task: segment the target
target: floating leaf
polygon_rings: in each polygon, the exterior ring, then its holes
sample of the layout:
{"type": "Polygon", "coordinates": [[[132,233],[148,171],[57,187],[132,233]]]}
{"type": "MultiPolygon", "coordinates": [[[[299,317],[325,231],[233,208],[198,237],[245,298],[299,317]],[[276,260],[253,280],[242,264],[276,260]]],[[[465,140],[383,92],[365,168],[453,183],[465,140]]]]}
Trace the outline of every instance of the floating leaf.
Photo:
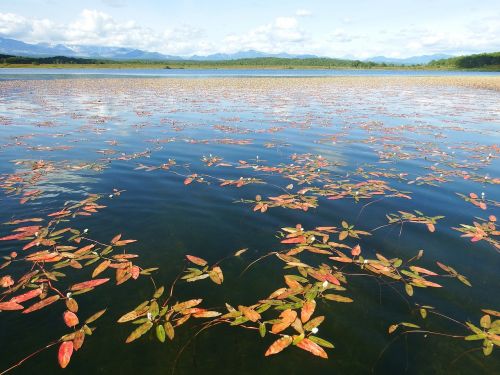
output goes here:
{"type": "Polygon", "coordinates": [[[179,312],[185,309],[191,308],[196,306],[200,304],[202,301],[202,299],[194,299],[180,303],[176,303],[173,307],[173,310],[177,312],[179,312]]]}
{"type": "Polygon", "coordinates": [[[92,274],[92,278],[94,278],[104,271],[110,266],[111,262],[110,260],[105,260],[99,264],[95,269],[92,274]]]}
{"type": "Polygon", "coordinates": [[[85,324],[89,324],[95,321],[101,317],[106,311],[106,309],[104,309],[97,312],[85,320],[85,324]]]}
{"type": "Polygon", "coordinates": [[[260,323],[259,326],[259,333],[262,338],[265,337],[266,333],[266,327],[265,323],[260,323]]]}
{"type": "Polygon", "coordinates": [[[325,294],[323,297],[329,300],[335,301],[337,302],[350,303],[354,301],[351,298],[335,294],[325,294]]]}
{"type": "Polygon", "coordinates": [[[304,330],[309,331],[317,327],[324,321],[325,317],[323,316],[319,316],[317,317],[312,319],[303,326],[304,330]]]}
{"type": "Polygon", "coordinates": [[[153,327],[153,323],[152,322],[148,320],[137,328],[127,337],[126,342],[127,343],[129,343],[137,339],[143,335],[147,332],[153,327]]]}
{"type": "Polygon", "coordinates": [[[296,345],[298,347],[311,353],[316,356],[327,359],[328,357],[327,353],[317,344],[307,338],[302,339],[304,340],[299,341],[296,345]]]}
{"type": "Polygon", "coordinates": [[[186,255],[186,258],[191,262],[195,264],[203,267],[204,266],[207,264],[207,261],[201,258],[194,256],[190,255],[186,255]]]}
{"type": "Polygon", "coordinates": [[[170,340],[173,340],[174,338],[174,329],[171,323],[167,321],[166,323],[165,321],[164,327],[166,334],[170,340]]]}
{"type": "Polygon", "coordinates": [[[20,310],[25,308],[21,305],[13,301],[9,301],[7,302],[0,302],[0,311],[5,311],[20,310]]]}
{"type": "Polygon", "coordinates": [[[392,324],[394,325],[390,325],[388,329],[388,333],[391,334],[395,331],[396,331],[396,329],[400,326],[397,324],[392,324]]]}
{"type": "Polygon", "coordinates": [[[328,348],[334,348],[334,345],[331,343],[321,338],[311,335],[307,337],[309,338],[308,339],[321,346],[328,348]]]}
{"type": "Polygon", "coordinates": [[[306,301],[303,305],[301,311],[301,319],[302,323],[304,323],[308,321],[314,312],[314,311],[316,307],[316,301],[314,300],[309,300],[311,301],[306,301]]]}
{"type": "Polygon", "coordinates": [[[79,324],[79,320],[76,314],[70,311],[65,311],[63,315],[63,317],[65,324],[69,327],[73,327],[79,324]]]}
{"type": "Polygon", "coordinates": [[[85,337],[85,333],[81,330],[80,330],[76,332],[75,331],[75,335],[73,339],[74,350],[76,351],[80,349],[83,345],[85,337]]]}
{"type": "Polygon", "coordinates": [[[284,330],[290,326],[295,320],[297,316],[297,312],[293,310],[289,309],[287,309],[280,314],[280,321],[272,326],[271,332],[276,334],[284,330]]]}
{"type": "Polygon", "coordinates": [[[351,253],[352,256],[359,256],[361,253],[361,248],[359,244],[357,245],[356,246],[352,248],[351,253]]]}
{"type": "Polygon", "coordinates": [[[293,340],[292,337],[288,336],[283,336],[277,340],[269,347],[265,353],[265,356],[268,356],[276,354],[280,352],[290,345],[291,345],[293,340]]]}
{"type": "Polygon", "coordinates": [[[39,310],[55,302],[60,299],[60,295],[56,295],[49,297],[38,302],[29,307],[22,312],[24,314],[30,313],[34,311],[39,310]]]}
{"type": "Polygon", "coordinates": [[[78,310],[78,304],[75,299],[71,298],[67,298],[69,299],[66,299],[66,306],[70,312],[76,313],[78,310]]]}
{"type": "Polygon", "coordinates": [[[253,322],[255,322],[260,319],[261,319],[261,315],[253,309],[252,308],[240,305],[239,307],[238,305],[238,310],[242,312],[245,316],[248,319],[253,322]]]}
{"type": "Polygon", "coordinates": [[[91,288],[101,285],[109,281],[109,278],[105,278],[101,279],[96,279],[72,285],[69,290],[76,291],[91,288]]]}
{"type": "Polygon", "coordinates": [[[13,297],[10,301],[12,302],[21,303],[38,296],[41,295],[42,291],[42,289],[41,288],[37,288],[17,296],[13,297]]]}
{"type": "Polygon", "coordinates": [[[223,277],[222,269],[218,266],[214,266],[210,272],[209,270],[209,275],[211,280],[215,283],[220,285],[221,284],[222,284],[224,278],[223,277]]]}
{"type": "Polygon", "coordinates": [[[58,361],[61,368],[66,368],[70,361],[71,357],[73,353],[74,345],[72,341],[66,341],[62,342],[59,348],[58,355],[58,361]]]}
{"type": "Polygon", "coordinates": [[[165,342],[166,335],[164,327],[161,325],[157,325],[156,328],[156,335],[159,341],[163,343],[164,342],[165,342]]]}
{"type": "Polygon", "coordinates": [[[239,256],[240,256],[248,250],[248,248],[244,248],[242,249],[241,249],[235,252],[234,256],[238,257],[239,256]]]}

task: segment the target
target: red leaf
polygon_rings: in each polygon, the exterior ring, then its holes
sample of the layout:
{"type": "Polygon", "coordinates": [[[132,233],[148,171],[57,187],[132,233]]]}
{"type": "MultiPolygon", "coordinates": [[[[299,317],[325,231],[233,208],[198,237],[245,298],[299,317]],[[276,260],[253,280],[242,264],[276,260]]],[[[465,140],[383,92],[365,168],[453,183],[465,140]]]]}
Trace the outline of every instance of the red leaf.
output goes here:
{"type": "Polygon", "coordinates": [[[287,309],[280,314],[281,321],[279,323],[273,324],[271,331],[276,334],[284,330],[290,326],[295,320],[297,316],[297,312],[293,310],[289,309],[287,309]]]}
{"type": "Polygon", "coordinates": [[[111,244],[115,244],[121,237],[123,235],[119,234],[114,237],[113,238],[111,241],[111,244]]]}
{"type": "Polygon", "coordinates": [[[130,243],[136,242],[138,240],[130,239],[128,240],[121,240],[114,243],[115,246],[123,246],[130,243]]]}
{"type": "Polygon", "coordinates": [[[60,299],[60,295],[55,295],[50,297],[49,297],[42,300],[32,305],[23,311],[22,313],[25,314],[41,309],[55,302],[60,299]]]}
{"type": "Polygon", "coordinates": [[[110,278],[105,278],[101,279],[96,279],[76,284],[70,287],[70,290],[75,291],[95,287],[105,283],[110,280],[108,279],[110,278]]]}
{"type": "Polygon", "coordinates": [[[10,287],[10,286],[14,285],[14,281],[10,275],[7,275],[0,278],[0,286],[4,288],[10,287]]]}
{"type": "Polygon", "coordinates": [[[361,253],[361,248],[359,244],[357,245],[356,246],[352,248],[351,252],[352,256],[359,256],[361,253]]]}
{"type": "Polygon", "coordinates": [[[74,345],[72,341],[64,341],[66,342],[61,343],[58,353],[58,361],[61,368],[65,368],[69,364],[71,357],[73,353],[74,345]]]}
{"type": "Polygon", "coordinates": [[[311,353],[316,356],[327,359],[328,357],[327,353],[317,344],[306,338],[305,338],[296,344],[296,346],[311,353]]]}
{"type": "Polygon", "coordinates": [[[246,318],[253,322],[255,322],[260,319],[261,319],[261,315],[256,311],[253,309],[252,308],[240,305],[239,307],[238,305],[238,310],[241,311],[246,318]]]}
{"type": "Polygon", "coordinates": [[[316,305],[315,299],[304,303],[301,312],[301,319],[302,323],[304,323],[308,321],[314,312],[316,305]]]}
{"type": "Polygon", "coordinates": [[[288,336],[285,336],[275,341],[267,350],[264,356],[268,356],[276,354],[280,352],[290,345],[293,341],[292,337],[288,336]]]}
{"type": "Polygon", "coordinates": [[[191,262],[195,264],[203,267],[204,266],[207,264],[207,261],[201,258],[194,256],[190,255],[186,255],[186,258],[191,262]]]}
{"type": "Polygon", "coordinates": [[[35,297],[41,294],[42,292],[41,288],[37,288],[37,289],[32,290],[20,295],[14,297],[9,300],[13,302],[20,303],[26,301],[35,297]]]}
{"type": "Polygon", "coordinates": [[[65,311],[63,315],[63,317],[65,324],[69,327],[73,327],[79,324],[79,320],[76,314],[70,311],[65,311]]]}
{"type": "Polygon", "coordinates": [[[281,243],[290,244],[300,243],[304,243],[306,242],[306,238],[303,236],[297,236],[299,237],[288,238],[284,240],[281,241],[281,243]]]}
{"type": "Polygon", "coordinates": [[[23,306],[13,301],[10,301],[6,302],[0,302],[0,311],[4,310],[7,311],[16,310],[20,310],[24,308],[23,306]]]}

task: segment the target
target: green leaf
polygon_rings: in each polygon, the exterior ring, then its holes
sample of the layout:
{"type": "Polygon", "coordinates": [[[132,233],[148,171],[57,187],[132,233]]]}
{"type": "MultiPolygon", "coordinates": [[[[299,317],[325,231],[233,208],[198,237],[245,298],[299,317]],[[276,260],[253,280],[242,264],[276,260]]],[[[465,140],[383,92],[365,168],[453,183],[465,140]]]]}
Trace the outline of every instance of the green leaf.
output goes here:
{"type": "Polygon", "coordinates": [[[487,337],[486,334],[476,334],[474,335],[470,335],[465,337],[464,339],[467,341],[483,340],[484,339],[487,337]]]}
{"type": "Polygon", "coordinates": [[[457,276],[458,280],[462,282],[464,284],[470,287],[472,286],[471,284],[465,276],[458,274],[457,276]]]}
{"type": "Polygon", "coordinates": [[[153,301],[150,306],[149,308],[149,312],[150,312],[153,319],[157,317],[155,316],[158,316],[159,312],[159,306],[157,302],[158,301],[153,301]]]}
{"type": "Polygon", "coordinates": [[[89,324],[95,321],[101,317],[106,311],[108,309],[103,309],[94,314],[85,321],[85,324],[89,324]]]}
{"type": "Polygon", "coordinates": [[[413,288],[410,284],[406,284],[405,286],[405,290],[406,292],[409,296],[413,296],[414,290],[413,292],[413,288]]]}
{"type": "Polygon", "coordinates": [[[493,342],[487,339],[485,339],[483,343],[483,353],[485,356],[489,356],[492,353],[493,349],[493,342]]]}
{"type": "Polygon", "coordinates": [[[312,336],[308,336],[308,339],[321,346],[328,348],[334,348],[334,345],[331,343],[321,338],[314,336],[310,335],[312,336]]]}
{"type": "Polygon", "coordinates": [[[351,298],[335,294],[325,294],[323,297],[326,299],[338,302],[349,303],[353,302],[353,300],[351,298]]]}
{"type": "Polygon", "coordinates": [[[147,332],[153,327],[153,323],[150,321],[148,321],[143,324],[137,328],[127,337],[126,342],[127,343],[129,343],[137,339],[143,335],[147,332]]]}
{"type": "Polygon", "coordinates": [[[490,328],[491,324],[491,319],[490,315],[485,314],[480,320],[480,326],[486,329],[490,328]]]}
{"type": "Polygon", "coordinates": [[[259,328],[259,333],[261,337],[264,337],[266,334],[266,328],[265,323],[260,323],[259,328]]]}
{"type": "Polygon", "coordinates": [[[323,316],[319,316],[317,317],[312,319],[303,326],[304,330],[309,331],[313,330],[312,329],[317,327],[324,321],[325,317],[323,316]]]}
{"type": "Polygon", "coordinates": [[[157,325],[156,328],[156,335],[159,341],[163,343],[164,342],[165,342],[166,335],[164,327],[161,325],[157,325]]]}
{"type": "Polygon", "coordinates": [[[162,286],[158,288],[155,292],[153,296],[154,299],[158,299],[162,295],[164,291],[164,287],[162,286]]]}

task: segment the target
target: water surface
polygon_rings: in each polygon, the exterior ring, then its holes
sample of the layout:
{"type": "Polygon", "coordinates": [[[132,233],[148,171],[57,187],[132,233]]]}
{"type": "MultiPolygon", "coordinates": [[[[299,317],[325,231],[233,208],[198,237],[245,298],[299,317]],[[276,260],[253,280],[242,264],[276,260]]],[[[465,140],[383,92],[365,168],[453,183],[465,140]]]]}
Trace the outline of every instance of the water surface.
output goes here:
{"type": "MultiPolygon", "coordinates": [[[[461,328],[435,317],[424,322],[412,308],[416,303],[430,305],[457,320],[479,322],[481,308],[500,310],[498,297],[500,256],[492,244],[482,241],[472,243],[453,228],[498,213],[499,141],[500,112],[498,91],[474,86],[473,81],[460,81],[463,72],[351,71],[182,71],[0,70],[0,92],[0,183],[13,176],[32,176],[34,163],[40,161],[52,165],[18,192],[5,189],[0,198],[0,222],[46,215],[61,209],[66,201],[79,201],[91,194],[102,194],[105,208],[90,217],[79,217],[70,224],[105,242],[118,233],[138,241],[128,246],[143,267],[159,267],[154,280],[168,287],[185,265],[184,256],[191,253],[213,263],[245,247],[250,250],[221,264],[226,279],[220,287],[207,280],[181,285],[175,290],[179,300],[203,297],[208,306],[223,311],[225,301],[235,306],[254,303],[283,285],[283,263],[273,257],[260,262],[241,275],[247,264],[272,250],[286,249],[275,234],[283,227],[340,226],[342,219],[367,232],[387,224],[386,213],[419,210],[429,216],[443,215],[432,234],[421,224],[384,227],[359,240],[345,240],[352,247],[358,242],[367,258],[377,253],[407,259],[424,250],[421,266],[440,272],[434,261],[450,264],[471,281],[472,289],[453,279],[440,280],[444,288],[417,289],[413,298],[406,297],[400,285],[393,289],[368,277],[349,277],[347,294],[355,303],[318,302],[317,314],[327,316],[318,334],[336,345],[325,361],[293,347],[269,359],[262,355],[274,339],[249,330],[225,326],[213,327],[197,337],[178,357],[179,351],[195,333],[199,320],[177,330],[175,341],[160,345],[153,332],[128,345],[124,343],[133,326],[116,324],[116,319],[152,295],[151,281],[144,277],[115,286],[110,282],[78,298],[83,317],[107,306],[108,311],[98,322],[96,331],[73,357],[64,374],[112,373],[129,374],[142,373],[161,374],[169,372],[177,358],[176,374],[334,373],[345,374],[460,374],[499,373],[498,348],[486,359],[480,351],[467,351],[481,344],[419,334],[394,340],[386,331],[390,324],[403,321],[415,322],[426,328],[463,335],[461,328]],[[375,196],[366,200],[318,198],[318,207],[304,211],[278,207],[254,213],[254,204],[240,201],[266,198],[326,184],[320,177],[306,181],[290,174],[263,170],[263,165],[289,169],[319,162],[322,166],[308,170],[332,180],[357,183],[375,179],[385,181],[391,188],[409,195],[413,199],[375,196]],[[489,202],[485,211],[456,195],[474,192],[489,202]],[[255,177],[265,183],[220,187],[221,181],[255,177]],[[35,189],[42,191],[32,200],[20,205],[23,193],[35,189]],[[91,75],[137,75],[134,79],[123,78],[93,79],[91,75]],[[213,78],[217,76],[270,75],[278,78],[213,78]],[[303,78],[307,76],[377,75],[373,77],[303,78]],[[191,79],[145,78],[145,74],[187,77],[191,79]],[[185,184],[185,178],[195,174],[204,181],[185,184]],[[437,79],[400,77],[408,75],[440,75],[437,79]],[[114,188],[125,191],[119,196],[109,197],[114,188]],[[205,159],[220,157],[212,166],[205,159]],[[39,80],[41,74],[50,74],[50,79],[39,80]],[[299,75],[294,79],[277,77],[299,75]]],[[[61,319],[63,303],[26,315],[15,312],[0,313],[2,369],[69,331],[61,319]]],[[[56,362],[56,348],[51,348],[26,362],[12,373],[62,373],[56,362]]],[[[0,243],[1,255],[22,251],[18,241],[0,243]]],[[[66,271],[72,282],[90,279],[92,267],[79,272],[66,271]]],[[[15,267],[1,271],[19,278],[22,270],[15,267]]],[[[12,227],[2,226],[0,236],[8,235],[12,227]]]]}

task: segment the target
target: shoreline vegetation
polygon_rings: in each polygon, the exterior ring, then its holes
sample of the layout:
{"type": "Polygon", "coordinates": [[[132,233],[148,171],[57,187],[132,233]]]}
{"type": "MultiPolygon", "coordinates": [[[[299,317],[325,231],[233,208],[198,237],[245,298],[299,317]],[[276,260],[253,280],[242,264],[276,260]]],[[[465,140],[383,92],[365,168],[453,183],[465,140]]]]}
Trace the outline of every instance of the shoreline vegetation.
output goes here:
{"type": "Polygon", "coordinates": [[[122,61],[112,60],[68,57],[63,56],[47,57],[23,57],[0,54],[0,68],[44,68],[85,69],[222,69],[295,69],[308,70],[331,69],[380,69],[403,70],[456,70],[479,71],[500,71],[500,52],[455,57],[432,61],[428,64],[410,65],[404,65],[381,63],[376,63],[368,61],[336,59],[332,58],[307,58],[303,59],[293,58],[253,58],[232,60],[210,61],[178,60],[151,61],[141,60],[126,60],[122,61]]]}

